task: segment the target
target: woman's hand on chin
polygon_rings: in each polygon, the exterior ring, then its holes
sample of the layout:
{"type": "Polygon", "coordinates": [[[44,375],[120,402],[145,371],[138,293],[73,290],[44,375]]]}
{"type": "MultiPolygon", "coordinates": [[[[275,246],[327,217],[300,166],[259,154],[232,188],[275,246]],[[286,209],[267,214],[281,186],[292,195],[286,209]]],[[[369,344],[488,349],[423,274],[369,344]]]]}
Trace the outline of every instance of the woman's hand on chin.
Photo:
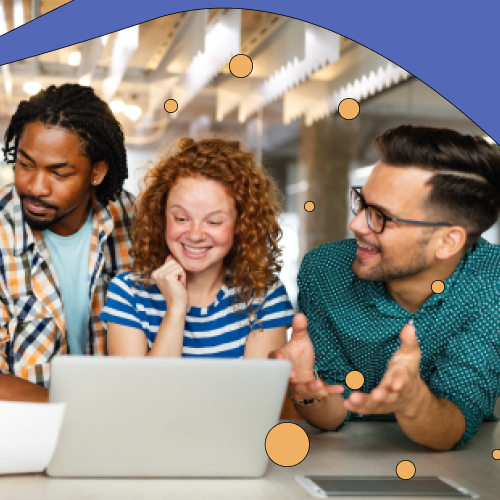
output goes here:
{"type": "Polygon", "coordinates": [[[167,310],[179,310],[186,311],[188,304],[188,297],[186,277],[186,272],[176,259],[170,254],[166,259],[164,264],[153,272],[151,276],[153,280],[161,292],[165,299],[167,304],[167,310]]]}

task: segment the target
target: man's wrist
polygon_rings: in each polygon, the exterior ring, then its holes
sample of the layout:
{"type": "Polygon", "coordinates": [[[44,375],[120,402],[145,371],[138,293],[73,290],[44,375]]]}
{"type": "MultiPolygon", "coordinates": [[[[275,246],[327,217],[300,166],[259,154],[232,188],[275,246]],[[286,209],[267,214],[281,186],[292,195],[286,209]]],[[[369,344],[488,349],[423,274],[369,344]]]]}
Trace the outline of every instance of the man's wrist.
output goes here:
{"type": "Polygon", "coordinates": [[[425,382],[419,377],[414,390],[408,400],[400,411],[395,412],[395,417],[399,416],[408,419],[415,419],[419,413],[424,412],[427,405],[432,394],[425,382]]]}
{"type": "Polygon", "coordinates": [[[325,399],[320,397],[307,398],[309,399],[298,398],[294,397],[291,392],[288,392],[288,396],[289,396],[294,405],[307,406],[313,406],[325,399]]]}
{"type": "MultiPolygon", "coordinates": [[[[297,396],[295,394],[289,383],[287,394],[292,401],[294,405],[305,406],[313,406],[322,401],[326,401],[326,396],[319,397],[312,395],[314,396],[303,398],[305,397],[297,396]]],[[[313,370],[311,380],[321,380],[318,372],[316,366],[315,366],[313,370]]]]}

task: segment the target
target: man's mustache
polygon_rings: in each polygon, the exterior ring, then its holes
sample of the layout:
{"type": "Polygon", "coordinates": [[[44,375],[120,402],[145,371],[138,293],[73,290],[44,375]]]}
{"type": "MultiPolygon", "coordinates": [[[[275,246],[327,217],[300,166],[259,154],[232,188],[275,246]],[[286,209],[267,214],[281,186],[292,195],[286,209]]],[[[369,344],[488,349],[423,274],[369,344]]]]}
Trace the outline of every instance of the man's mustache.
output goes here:
{"type": "Polygon", "coordinates": [[[370,243],[365,241],[361,238],[359,236],[355,235],[357,240],[361,243],[376,249],[376,250],[380,251],[380,247],[374,245],[370,243]]]}

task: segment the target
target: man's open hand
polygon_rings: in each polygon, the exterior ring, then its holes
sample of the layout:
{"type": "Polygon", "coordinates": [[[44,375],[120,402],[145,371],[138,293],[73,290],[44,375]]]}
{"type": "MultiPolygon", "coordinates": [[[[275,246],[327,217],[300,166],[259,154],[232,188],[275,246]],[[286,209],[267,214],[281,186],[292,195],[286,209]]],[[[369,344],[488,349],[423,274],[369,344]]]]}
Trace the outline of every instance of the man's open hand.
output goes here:
{"type": "Polygon", "coordinates": [[[386,371],[379,385],[368,394],[353,392],[344,403],[346,409],[362,414],[376,414],[399,413],[406,416],[413,416],[418,409],[422,389],[425,384],[421,378],[419,369],[421,353],[414,326],[407,323],[400,332],[401,346],[394,354],[390,360],[386,371]]]}
{"type": "Polygon", "coordinates": [[[293,330],[290,342],[278,350],[270,353],[269,357],[277,359],[286,359],[290,361],[292,365],[292,369],[290,375],[289,390],[296,399],[310,399],[318,397],[323,397],[333,394],[343,392],[343,387],[339,385],[335,385],[329,386],[320,380],[316,380],[314,374],[314,368],[315,356],[313,346],[307,331],[307,318],[302,314],[296,314],[293,320],[292,327],[293,330]]]}

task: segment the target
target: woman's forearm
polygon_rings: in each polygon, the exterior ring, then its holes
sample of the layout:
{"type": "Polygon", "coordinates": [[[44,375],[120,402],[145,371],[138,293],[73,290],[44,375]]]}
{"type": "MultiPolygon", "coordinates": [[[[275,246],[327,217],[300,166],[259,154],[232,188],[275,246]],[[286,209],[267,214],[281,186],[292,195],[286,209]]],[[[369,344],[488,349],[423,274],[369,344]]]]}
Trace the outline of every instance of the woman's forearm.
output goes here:
{"type": "Polygon", "coordinates": [[[154,343],[148,354],[150,356],[175,357],[181,357],[182,353],[186,314],[185,309],[181,309],[169,308],[166,313],[161,323],[154,343]]]}

